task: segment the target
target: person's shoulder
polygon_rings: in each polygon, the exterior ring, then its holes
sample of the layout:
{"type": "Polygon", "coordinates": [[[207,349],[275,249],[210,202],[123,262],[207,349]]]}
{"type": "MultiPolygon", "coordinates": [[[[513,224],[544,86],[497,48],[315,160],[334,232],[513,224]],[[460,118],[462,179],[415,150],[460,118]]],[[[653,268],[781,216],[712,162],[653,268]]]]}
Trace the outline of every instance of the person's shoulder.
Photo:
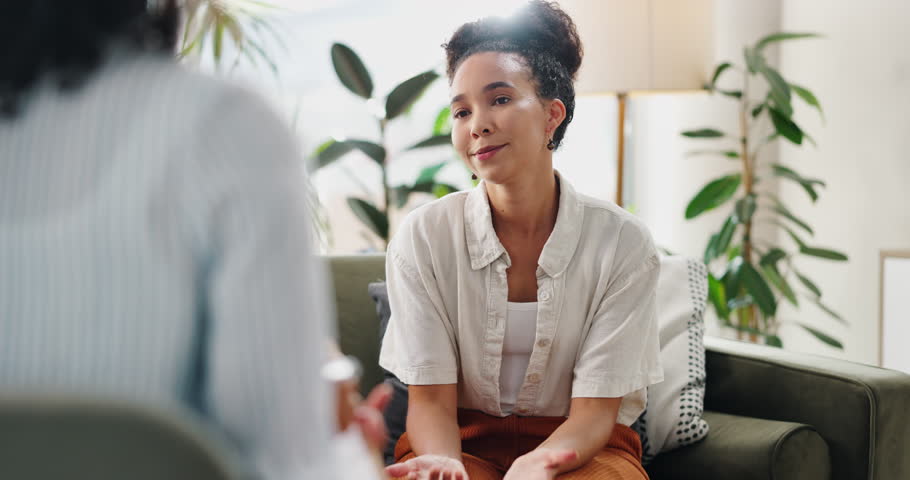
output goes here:
{"type": "Polygon", "coordinates": [[[593,223],[595,228],[610,227],[615,228],[617,232],[624,231],[629,231],[625,234],[641,237],[650,237],[650,233],[644,222],[637,216],[612,202],[587,196],[588,195],[578,194],[578,201],[583,207],[585,215],[585,221],[593,223]]]}
{"type": "Polygon", "coordinates": [[[433,227],[442,224],[450,224],[454,217],[462,217],[465,202],[470,191],[457,191],[449,194],[420,206],[408,213],[402,223],[401,229],[408,228],[412,229],[417,228],[433,227]]]}
{"type": "MultiPolygon", "coordinates": [[[[405,250],[418,249],[430,249],[444,244],[449,245],[453,243],[454,236],[460,234],[456,230],[463,216],[464,205],[470,191],[457,191],[449,194],[420,206],[408,213],[399,226],[392,240],[393,245],[401,247],[406,244],[405,250]]],[[[459,235],[463,236],[463,232],[459,235]]]]}

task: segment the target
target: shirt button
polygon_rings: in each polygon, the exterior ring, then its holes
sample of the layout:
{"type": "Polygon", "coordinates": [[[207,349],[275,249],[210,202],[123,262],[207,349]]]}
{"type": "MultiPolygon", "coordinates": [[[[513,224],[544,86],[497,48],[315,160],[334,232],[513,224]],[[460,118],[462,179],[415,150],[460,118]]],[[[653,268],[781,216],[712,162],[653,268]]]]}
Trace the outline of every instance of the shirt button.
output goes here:
{"type": "Polygon", "coordinates": [[[535,373],[528,375],[527,380],[531,383],[538,383],[540,380],[540,375],[536,373],[535,373]]]}
{"type": "Polygon", "coordinates": [[[543,339],[538,340],[537,345],[537,346],[542,348],[546,347],[550,344],[550,340],[545,338],[543,339]]]}
{"type": "Polygon", "coordinates": [[[548,301],[549,300],[551,296],[549,291],[545,291],[540,294],[540,300],[544,301],[548,301]]]}

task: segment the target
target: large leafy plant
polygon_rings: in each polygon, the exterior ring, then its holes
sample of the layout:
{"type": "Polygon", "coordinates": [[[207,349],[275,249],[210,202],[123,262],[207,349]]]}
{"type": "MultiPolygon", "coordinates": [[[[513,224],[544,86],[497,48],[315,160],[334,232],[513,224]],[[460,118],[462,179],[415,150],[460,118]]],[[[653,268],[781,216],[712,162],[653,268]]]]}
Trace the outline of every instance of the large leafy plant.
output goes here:
{"type": "MultiPolygon", "coordinates": [[[[762,154],[767,146],[782,139],[801,147],[804,141],[815,142],[794,120],[793,97],[798,97],[823,115],[822,108],[816,96],[807,88],[789,82],[766,61],[765,48],[776,42],[816,37],[806,33],[778,33],[766,37],[744,49],[744,66],[725,62],[716,67],[708,89],[739,103],[738,131],[731,132],[713,128],[703,128],[681,132],[684,136],[696,139],[735,139],[739,147],[734,149],[703,150],[698,152],[726,157],[738,162],[738,170],[712,180],[699,191],[686,207],[685,218],[691,219],[716,208],[727,208],[729,213],[718,231],[710,236],[703,258],[709,266],[709,297],[722,323],[739,331],[740,337],[747,336],[753,341],[763,340],[768,345],[783,347],[777,332],[782,321],[777,314],[780,303],[785,300],[798,308],[800,299],[814,303],[836,320],[844,322],[843,318],[822,303],[822,293],[816,283],[794,267],[794,256],[803,255],[835,261],[847,261],[847,256],[840,252],[811,245],[805,241],[803,235],[815,235],[809,223],[799,218],[773,193],[756,188],[763,179],[774,177],[799,185],[814,203],[818,198],[818,189],[826,185],[822,180],[803,176],[788,166],[767,162],[762,154]],[[792,246],[760,244],[753,239],[753,226],[758,222],[769,222],[783,229],[792,241],[792,246]],[[729,71],[741,74],[741,89],[730,90],[718,88],[718,80],[729,71]],[[758,82],[768,87],[767,96],[755,102],[749,94],[758,82]],[[714,264],[720,267],[720,274],[714,275],[714,264]],[[805,289],[797,292],[797,284],[805,289]]],[[[821,341],[836,348],[844,348],[840,342],[824,332],[803,323],[798,324],[821,341]]]]}
{"type": "Polygon", "coordinates": [[[225,46],[231,42],[237,54],[231,61],[232,68],[245,60],[255,67],[263,63],[276,75],[277,66],[266,46],[267,41],[275,42],[283,47],[282,37],[263,13],[278,8],[269,2],[254,0],[186,0],[184,7],[185,17],[180,42],[178,56],[183,59],[200,60],[207,51],[216,69],[222,71],[225,58],[225,46]]]}
{"type": "MultiPolygon", "coordinates": [[[[370,158],[381,171],[383,200],[378,204],[362,197],[349,197],[346,202],[359,220],[382,240],[384,251],[390,237],[390,214],[393,208],[403,208],[411,194],[421,192],[441,196],[457,189],[450,185],[436,182],[436,174],[449,162],[445,161],[424,168],[412,184],[391,186],[388,176],[389,157],[386,141],[387,124],[406,113],[425,91],[440,75],[433,70],[425,71],[402,82],[395,87],[382,99],[375,98],[372,77],[359,56],[349,47],[336,42],[331,48],[331,57],[338,79],[349,91],[362,98],[373,113],[378,124],[379,138],[375,140],[337,138],[326,141],[316,150],[314,169],[328,166],[351,151],[358,151],[370,158]]],[[[408,150],[451,144],[451,137],[449,133],[449,109],[445,108],[438,114],[431,136],[412,145],[408,150]]]]}

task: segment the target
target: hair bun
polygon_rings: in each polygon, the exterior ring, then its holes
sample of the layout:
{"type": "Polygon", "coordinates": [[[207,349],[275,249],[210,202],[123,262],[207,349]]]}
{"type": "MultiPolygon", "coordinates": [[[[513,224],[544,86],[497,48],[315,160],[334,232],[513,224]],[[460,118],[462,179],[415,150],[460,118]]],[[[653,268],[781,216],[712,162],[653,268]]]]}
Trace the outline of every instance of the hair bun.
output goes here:
{"type": "Polygon", "coordinates": [[[582,61],[583,49],[575,24],[568,14],[564,11],[554,2],[538,0],[533,0],[518,10],[507,22],[511,24],[508,33],[512,35],[516,41],[527,42],[537,49],[549,52],[565,67],[570,76],[574,79],[582,61]]]}
{"type": "Polygon", "coordinates": [[[545,52],[563,67],[570,78],[574,79],[582,61],[583,49],[574,21],[556,3],[540,0],[532,0],[520,8],[511,17],[490,17],[464,24],[444,46],[448,52],[449,76],[451,77],[461,60],[478,50],[490,46],[527,52],[545,52]]]}

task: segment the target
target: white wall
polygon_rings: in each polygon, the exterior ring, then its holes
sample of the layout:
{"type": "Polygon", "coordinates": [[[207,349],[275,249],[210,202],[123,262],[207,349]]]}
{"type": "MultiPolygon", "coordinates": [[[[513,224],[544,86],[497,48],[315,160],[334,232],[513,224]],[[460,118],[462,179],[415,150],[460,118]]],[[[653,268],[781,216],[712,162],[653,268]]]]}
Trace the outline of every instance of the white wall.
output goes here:
{"type": "Polygon", "coordinates": [[[855,361],[877,364],[879,351],[879,250],[910,248],[910,157],[910,2],[903,0],[784,0],[782,4],[782,28],[787,31],[809,31],[823,34],[826,38],[789,43],[782,46],[780,67],[785,76],[812,89],[824,107],[827,123],[823,123],[809,109],[798,105],[796,116],[819,143],[818,149],[783,146],[780,150],[781,161],[806,175],[827,180],[827,188],[820,193],[820,199],[814,206],[800,189],[782,184],[781,193],[784,201],[816,228],[815,243],[844,251],[851,259],[846,263],[807,259],[798,263],[803,270],[818,282],[827,303],[851,323],[842,327],[812,305],[802,307],[798,314],[791,309],[782,310],[781,318],[799,318],[842,339],[846,348],[842,354],[825,346],[798,328],[785,328],[784,341],[791,349],[842,356],[855,361]]]}

